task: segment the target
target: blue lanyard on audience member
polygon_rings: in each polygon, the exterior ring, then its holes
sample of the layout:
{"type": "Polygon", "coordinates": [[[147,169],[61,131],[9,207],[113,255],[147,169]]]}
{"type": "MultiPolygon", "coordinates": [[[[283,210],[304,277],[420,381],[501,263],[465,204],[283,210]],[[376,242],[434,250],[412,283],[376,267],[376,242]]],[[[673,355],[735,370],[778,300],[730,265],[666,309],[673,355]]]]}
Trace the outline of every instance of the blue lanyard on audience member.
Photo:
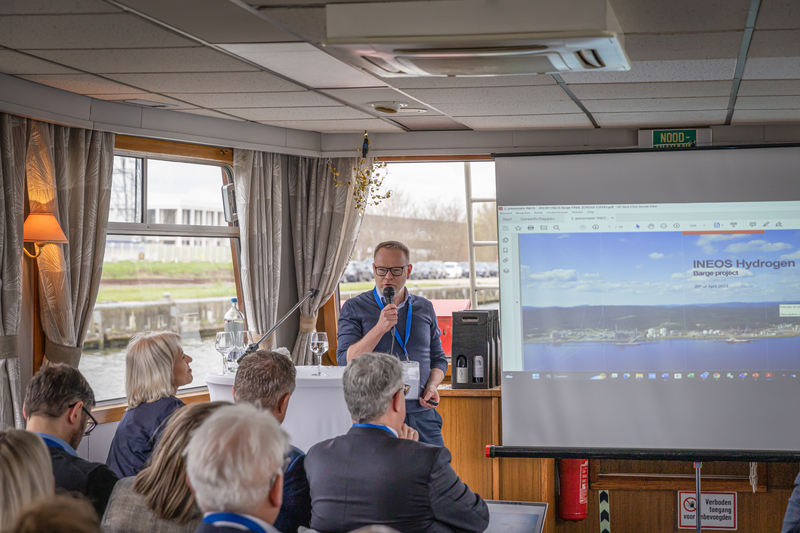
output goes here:
{"type": "MultiPolygon", "coordinates": [[[[408,300],[408,312],[406,322],[405,341],[401,338],[396,326],[392,328],[399,345],[408,359],[408,355],[407,344],[410,336],[413,309],[412,308],[412,304],[409,295],[408,300]]],[[[382,311],[385,307],[379,294],[376,286],[373,291],[376,302],[382,311]]]]}
{"type": "Polygon", "coordinates": [[[268,533],[265,529],[256,522],[248,518],[238,514],[232,513],[213,513],[203,518],[202,522],[205,523],[215,524],[218,522],[227,522],[242,525],[255,532],[260,533],[268,533]]]}
{"type": "Polygon", "coordinates": [[[365,423],[354,423],[352,427],[362,427],[375,428],[383,430],[391,434],[392,436],[396,437],[398,436],[386,426],[382,425],[365,423]]]}

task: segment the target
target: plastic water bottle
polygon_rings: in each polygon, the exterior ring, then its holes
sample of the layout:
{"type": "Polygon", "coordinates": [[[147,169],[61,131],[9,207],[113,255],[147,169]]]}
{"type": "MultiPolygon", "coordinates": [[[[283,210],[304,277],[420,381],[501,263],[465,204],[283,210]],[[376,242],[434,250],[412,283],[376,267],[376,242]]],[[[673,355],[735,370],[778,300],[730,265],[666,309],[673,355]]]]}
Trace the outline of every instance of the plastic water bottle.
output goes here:
{"type": "Polygon", "coordinates": [[[224,331],[230,334],[233,345],[233,349],[229,352],[226,363],[229,372],[235,372],[238,367],[237,361],[244,350],[245,346],[240,346],[241,332],[244,332],[244,316],[238,308],[238,298],[231,298],[231,307],[224,316],[224,331]]]}

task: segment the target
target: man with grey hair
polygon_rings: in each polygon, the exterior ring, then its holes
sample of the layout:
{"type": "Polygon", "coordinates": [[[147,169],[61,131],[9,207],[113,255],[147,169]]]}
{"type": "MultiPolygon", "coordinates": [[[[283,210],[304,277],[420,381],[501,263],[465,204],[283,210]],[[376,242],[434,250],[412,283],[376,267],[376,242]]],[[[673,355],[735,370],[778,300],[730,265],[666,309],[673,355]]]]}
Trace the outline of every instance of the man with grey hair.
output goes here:
{"type": "MultiPolygon", "coordinates": [[[[290,358],[276,351],[268,350],[258,350],[242,358],[237,370],[234,386],[234,398],[237,403],[246,402],[271,412],[280,424],[285,419],[290,398],[295,389],[296,369],[290,358]]],[[[305,453],[291,445],[288,457],[289,464],[284,473],[283,504],[274,525],[281,533],[297,533],[299,526],[310,527],[311,503],[308,483],[304,467],[305,453]]]]}
{"type": "Polygon", "coordinates": [[[282,501],[284,458],[288,448],[288,437],[270,413],[245,403],[219,408],[207,418],[193,434],[185,451],[187,476],[199,506],[205,514],[195,533],[240,533],[244,531],[259,533],[278,533],[273,525],[279,513],[282,501]]]}
{"type": "Polygon", "coordinates": [[[322,533],[343,533],[373,524],[383,524],[404,533],[424,531],[428,533],[480,533],[488,527],[489,513],[485,502],[460,480],[450,464],[451,456],[447,448],[418,442],[416,431],[405,425],[405,387],[403,383],[401,362],[391,354],[365,353],[349,362],[343,376],[344,396],[354,424],[347,434],[317,444],[309,450],[305,462],[306,472],[311,489],[312,509],[311,528],[322,533]]]}

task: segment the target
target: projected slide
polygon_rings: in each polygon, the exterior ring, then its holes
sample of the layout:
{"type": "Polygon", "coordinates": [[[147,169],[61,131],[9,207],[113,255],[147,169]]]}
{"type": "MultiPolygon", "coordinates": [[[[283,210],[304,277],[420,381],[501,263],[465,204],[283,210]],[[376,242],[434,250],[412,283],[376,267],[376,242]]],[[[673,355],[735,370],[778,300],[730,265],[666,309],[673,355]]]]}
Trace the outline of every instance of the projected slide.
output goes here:
{"type": "Polygon", "coordinates": [[[611,372],[638,371],[670,372],[665,378],[677,378],[675,371],[695,371],[700,375],[704,369],[737,374],[758,369],[765,373],[796,368],[800,342],[800,231],[783,229],[650,232],[646,230],[605,233],[532,233],[519,235],[519,248],[524,370],[545,372],[584,371],[611,377],[611,372]]]}

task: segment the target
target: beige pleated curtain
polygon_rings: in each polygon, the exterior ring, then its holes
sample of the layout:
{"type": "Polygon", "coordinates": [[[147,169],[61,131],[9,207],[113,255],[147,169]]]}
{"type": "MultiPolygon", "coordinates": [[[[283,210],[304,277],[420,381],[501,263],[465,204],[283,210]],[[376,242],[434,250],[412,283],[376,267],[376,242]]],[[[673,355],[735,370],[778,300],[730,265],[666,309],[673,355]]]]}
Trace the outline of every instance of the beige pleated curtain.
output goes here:
{"type": "Polygon", "coordinates": [[[78,367],[83,343],[98,291],[104,254],[109,213],[113,160],[114,134],[54,125],[37,121],[29,121],[28,147],[26,160],[27,184],[31,212],[47,212],[55,215],[68,240],[69,244],[44,246],[38,259],[41,320],[45,336],[45,356],[48,361],[65,363],[78,367]]]}
{"type": "Polygon", "coordinates": [[[25,429],[21,409],[22,403],[20,379],[20,369],[17,347],[17,335],[19,331],[21,312],[21,277],[23,234],[23,212],[26,142],[28,121],[24,118],[0,113],[0,185],[3,197],[0,203],[0,430],[11,428],[25,429]]]}
{"type": "MultiPolygon", "coordinates": [[[[319,289],[319,294],[305,302],[301,307],[300,329],[292,354],[293,362],[298,365],[312,364],[312,355],[310,351],[310,338],[315,326],[319,309],[333,294],[353,252],[363,217],[355,208],[352,188],[336,185],[327,159],[290,157],[288,164],[288,177],[294,258],[299,298],[303,298],[310,289],[319,289]]],[[[332,160],[333,166],[340,172],[338,181],[352,185],[356,158],[342,158],[332,160]]]]}
{"type": "MultiPolygon", "coordinates": [[[[234,154],[234,180],[237,210],[239,219],[241,251],[240,266],[241,281],[248,326],[257,340],[276,324],[281,264],[282,182],[281,155],[243,150],[236,150],[234,154]]],[[[267,339],[261,344],[262,348],[274,347],[274,339],[267,339]]]]}

